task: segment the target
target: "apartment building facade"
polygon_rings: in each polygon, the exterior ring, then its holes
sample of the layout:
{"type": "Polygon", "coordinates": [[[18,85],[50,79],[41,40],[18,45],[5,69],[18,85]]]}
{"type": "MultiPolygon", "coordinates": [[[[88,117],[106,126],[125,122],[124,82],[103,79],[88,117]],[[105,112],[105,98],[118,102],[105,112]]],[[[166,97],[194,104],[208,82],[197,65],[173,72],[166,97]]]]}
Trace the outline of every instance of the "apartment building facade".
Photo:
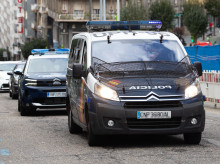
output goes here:
{"type": "Polygon", "coordinates": [[[39,9],[34,6],[35,2],[35,0],[26,0],[23,2],[24,16],[23,22],[24,30],[22,38],[23,43],[28,42],[37,37],[37,33],[36,20],[36,16],[35,11],[39,9]]]}
{"type": "Polygon", "coordinates": [[[92,0],[91,13],[90,17],[90,5],[89,0],[36,0],[35,4],[32,5],[39,9],[35,10],[36,14],[36,29],[37,37],[41,37],[48,40],[51,47],[58,48],[63,47],[68,48],[71,41],[73,35],[83,31],[87,31],[85,24],[89,19],[96,20],[104,19],[109,20],[115,20],[117,13],[117,1],[119,2],[119,0],[107,0],[103,1],[99,0],[92,0]],[[107,7],[105,10],[107,14],[102,16],[100,9],[100,4],[107,7]]]}
{"type": "MultiPolygon", "coordinates": [[[[91,15],[90,14],[90,0],[36,0],[36,4],[39,8],[36,12],[36,16],[37,36],[47,39],[51,47],[57,48],[61,47],[68,48],[71,41],[73,35],[86,30],[85,24],[91,17],[91,20],[117,20],[117,2],[121,1],[120,2],[120,8],[126,6],[129,0],[92,0],[91,15]],[[104,12],[103,10],[105,10],[106,15],[100,13],[104,12]],[[100,6],[106,6],[105,8],[100,6]]],[[[180,27],[184,24],[182,22],[183,8],[183,3],[188,0],[169,0],[173,6],[176,12],[175,18],[173,23],[176,27],[180,27]]],[[[149,10],[150,6],[157,0],[133,0],[136,2],[142,4],[149,10]]]]}
{"type": "Polygon", "coordinates": [[[5,0],[0,2],[0,15],[1,13],[0,22],[1,25],[0,30],[0,37],[1,35],[0,44],[0,48],[5,48],[6,50],[7,48],[10,53],[10,59],[13,60],[21,60],[22,58],[21,51],[21,47],[26,41],[30,41],[31,39],[35,38],[35,31],[33,27],[32,29],[32,23],[36,22],[35,21],[35,16],[33,12],[31,10],[31,4],[35,3],[35,0],[5,0]]]}
{"type": "Polygon", "coordinates": [[[19,43],[22,43],[21,36],[22,38],[22,26],[20,22],[22,21],[20,17],[24,16],[23,15],[23,11],[21,7],[23,5],[17,0],[5,0],[0,3],[0,16],[1,14],[0,21],[1,26],[0,29],[0,37],[1,35],[0,44],[0,48],[8,49],[8,50],[10,54],[10,59],[14,60],[18,60],[20,57],[20,52],[19,43]],[[18,18],[19,16],[19,20],[18,18]]]}

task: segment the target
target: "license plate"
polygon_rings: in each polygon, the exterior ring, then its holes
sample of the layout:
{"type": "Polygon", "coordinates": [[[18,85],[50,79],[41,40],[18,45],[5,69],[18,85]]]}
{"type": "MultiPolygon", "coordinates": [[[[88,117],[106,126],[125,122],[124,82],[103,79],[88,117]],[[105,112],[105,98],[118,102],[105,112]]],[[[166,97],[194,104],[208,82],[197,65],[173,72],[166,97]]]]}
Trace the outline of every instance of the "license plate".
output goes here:
{"type": "Polygon", "coordinates": [[[66,97],[66,92],[47,92],[47,97],[66,97]]]}
{"type": "Polygon", "coordinates": [[[159,119],[164,118],[162,119],[166,118],[164,119],[170,119],[171,117],[171,111],[138,111],[137,114],[137,119],[159,119]]]}

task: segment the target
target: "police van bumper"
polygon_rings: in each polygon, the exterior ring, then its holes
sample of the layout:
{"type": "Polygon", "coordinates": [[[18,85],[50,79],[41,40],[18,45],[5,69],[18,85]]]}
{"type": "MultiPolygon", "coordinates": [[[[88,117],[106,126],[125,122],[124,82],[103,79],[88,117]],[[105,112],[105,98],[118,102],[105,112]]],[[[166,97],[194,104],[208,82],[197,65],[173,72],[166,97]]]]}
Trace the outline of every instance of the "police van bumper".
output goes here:
{"type": "Polygon", "coordinates": [[[156,108],[125,108],[124,105],[126,103],[117,102],[108,100],[104,100],[94,95],[96,102],[94,106],[96,107],[96,112],[89,110],[89,117],[93,132],[98,135],[124,134],[172,134],[195,133],[199,133],[204,131],[205,123],[205,111],[203,106],[203,102],[199,96],[193,99],[189,100],[180,101],[181,105],[180,107],[156,108]],[[171,119],[137,119],[137,112],[141,110],[142,111],[171,111],[171,119]]]}
{"type": "Polygon", "coordinates": [[[56,96],[56,95],[49,97],[49,93],[58,93],[62,92],[62,93],[66,92],[66,86],[52,87],[41,87],[29,86],[27,87],[26,87],[22,94],[22,104],[27,107],[42,108],[62,108],[66,107],[66,96],[64,96],[60,97],[60,95],[56,96]]]}

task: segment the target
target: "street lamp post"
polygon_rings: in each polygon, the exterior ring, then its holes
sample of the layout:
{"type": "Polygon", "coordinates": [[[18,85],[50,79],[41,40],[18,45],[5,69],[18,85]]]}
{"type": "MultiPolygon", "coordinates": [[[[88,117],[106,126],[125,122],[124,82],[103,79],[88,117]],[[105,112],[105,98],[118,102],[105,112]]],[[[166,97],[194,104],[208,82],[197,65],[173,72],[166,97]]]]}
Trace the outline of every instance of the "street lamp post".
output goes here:
{"type": "Polygon", "coordinates": [[[89,1],[89,7],[90,5],[89,10],[89,21],[93,20],[92,19],[92,0],[89,1]]]}
{"type": "Polygon", "coordinates": [[[103,18],[105,22],[106,20],[106,0],[103,0],[103,8],[104,18],[103,18]]]}
{"type": "Polygon", "coordinates": [[[120,0],[117,0],[117,21],[120,21],[120,0]]]}
{"type": "Polygon", "coordinates": [[[99,12],[100,16],[100,20],[103,20],[103,2],[102,4],[103,0],[100,0],[100,14],[99,12]]]}

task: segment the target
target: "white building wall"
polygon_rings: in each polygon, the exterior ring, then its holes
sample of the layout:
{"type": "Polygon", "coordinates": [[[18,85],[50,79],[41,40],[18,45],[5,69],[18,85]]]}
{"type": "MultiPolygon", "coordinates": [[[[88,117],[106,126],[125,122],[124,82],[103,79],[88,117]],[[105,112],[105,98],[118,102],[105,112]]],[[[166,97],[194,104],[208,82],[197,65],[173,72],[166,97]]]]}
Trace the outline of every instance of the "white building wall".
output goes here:
{"type": "Polygon", "coordinates": [[[0,21],[0,37],[1,35],[0,44],[0,48],[3,48],[8,49],[11,55],[11,59],[16,59],[15,54],[16,56],[17,52],[13,46],[13,44],[17,41],[21,41],[22,34],[18,35],[15,30],[15,29],[17,22],[16,15],[15,15],[18,11],[17,4],[17,0],[5,0],[0,2],[0,16],[1,14],[0,21]]]}

